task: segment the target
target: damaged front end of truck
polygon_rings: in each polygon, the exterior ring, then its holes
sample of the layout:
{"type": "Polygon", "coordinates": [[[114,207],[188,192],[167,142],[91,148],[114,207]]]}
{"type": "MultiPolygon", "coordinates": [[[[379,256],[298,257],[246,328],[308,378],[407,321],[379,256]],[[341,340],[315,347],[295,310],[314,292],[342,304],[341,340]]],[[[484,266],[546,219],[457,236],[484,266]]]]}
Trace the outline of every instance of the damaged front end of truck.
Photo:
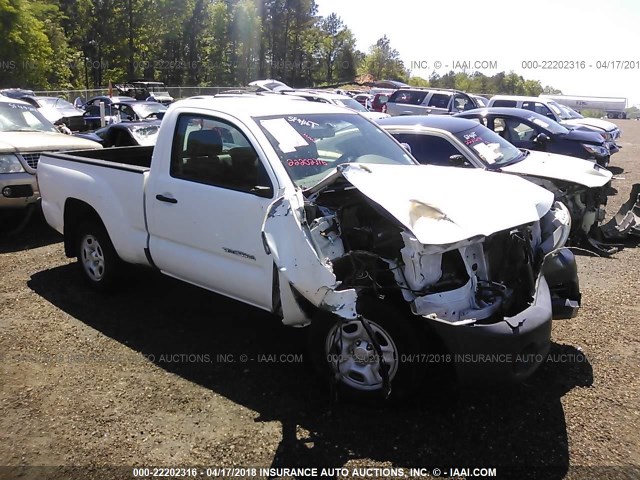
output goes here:
{"type": "Polygon", "coordinates": [[[548,353],[552,318],[572,318],[580,305],[580,294],[574,257],[564,246],[571,231],[570,211],[550,193],[524,180],[475,170],[462,171],[432,166],[403,166],[349,163],[340,165],[315,186],[275,201],[268,210],[263,227],[264,250],[273,255],[276,271],[277,309],[286,324],[315,326],[317,357],[329,375],[354,392],[390,391],[391,385],[417,378],[413,354],[429,353],[421,339],[424,332],[437,337],[446,349],[460,381],[487,379],[517,381],[532,374],[548,353]],[[473,362],[468,355],[502,354],[500,362],[473,362]]]}

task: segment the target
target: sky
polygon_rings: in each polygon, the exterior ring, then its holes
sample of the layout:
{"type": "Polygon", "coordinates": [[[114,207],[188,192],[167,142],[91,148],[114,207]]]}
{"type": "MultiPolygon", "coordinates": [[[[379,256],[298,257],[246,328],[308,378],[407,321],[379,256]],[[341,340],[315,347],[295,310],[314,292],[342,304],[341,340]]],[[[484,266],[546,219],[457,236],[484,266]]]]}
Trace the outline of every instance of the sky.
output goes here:
{"type": "Polygon", "coordinates": [[[460,71],[465,64],[471,66],[470,72],[477,70],[489,76],[502,71],[515,73],[561,90],[566,95],[626,97],[629,105],[640,104],[640,0],[537,0],[533,2],[498,0],[473,1],[465,0],[436,1],[422,0],[395,0],[391,2],[364,0],[316,0],[320,15],[326,16],[333,12],[337,13],[354,34],[359,49],[366,52],[385,33],[413,76],[429,77],[434,70],[441,75],[453,70],[460,71]]]}

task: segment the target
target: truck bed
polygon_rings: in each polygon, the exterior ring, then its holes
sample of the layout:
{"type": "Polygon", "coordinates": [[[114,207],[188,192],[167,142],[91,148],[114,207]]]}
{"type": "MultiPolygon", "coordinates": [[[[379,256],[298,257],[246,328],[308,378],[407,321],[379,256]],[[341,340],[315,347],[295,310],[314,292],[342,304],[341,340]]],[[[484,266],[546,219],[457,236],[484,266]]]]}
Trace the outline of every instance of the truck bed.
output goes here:
{"type": "Polygon", "coordinates": [[[54,157],[59,157],[65,160],[102,166],[121,169],[126,166],[139,168],[123,168],[129,170],[138,170],[145,171],[150,168],[154,146],[134,146],[132,147],[118,147],[90,150],[75,151],[69,154],[61,153],[48,153],[47,156],[54,157]]]}

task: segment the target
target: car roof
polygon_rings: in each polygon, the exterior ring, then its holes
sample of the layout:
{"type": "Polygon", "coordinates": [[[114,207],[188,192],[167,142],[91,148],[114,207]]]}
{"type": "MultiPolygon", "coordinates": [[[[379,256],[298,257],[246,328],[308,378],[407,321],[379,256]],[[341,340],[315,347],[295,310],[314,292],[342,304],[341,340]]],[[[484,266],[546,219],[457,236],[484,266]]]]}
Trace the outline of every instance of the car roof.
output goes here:
{"type": "Polygon", "coordinates": [[[230,114],[238,118],[251,118],[260,116],[281,115],[336,113],[347,115],[360,115],[356,112],[333,104],[303,101],[291,101],[283,100],[283,96],[279,95],[259,96],[242,95],[225,97],[203,96],[189,98],[176,102],[169,108],[176,108],[186,106],[201,109],[209,109],[213,111],[219,111],[230,114]]]}
{"type": "Polygon", "coordinates": [[[454,133],[470,129],[478,125],[477,121],[461,118],[456,118],[446,115],[404,115],[375,120],[379,125],[385,127],[395,126],[408,127],[419,127],[432,128],[444,130],[454,133]]]}
{"type": "Polygon", "coordinates": [[[135,98],[127,96],[114,96],[110,97],[107,95],[100,95],[98,96],[92,97],[87,100],[87,102],[98,99],[109,99],[112,103],[125,102],[135,102],[136,100],[135,98]]]}
{"type": "MultiPolygon", "coordinates": [[[[521,108],[497,107],[488,107],[484,108],[477,108],[456,114],[457,117],[463,117],[470,114],[479,116],[492,115],[500,115],[504,117],[519,118],[526,120],[531,120],[535,118],[546,123],[555,122],[553,119],[535,112],[521,108]]],[[[567,127],[561,124],[560,125],[566,128],[567,127]]]]}
{"type": "Polygon", "coordinates": [[[482,116],[489,115],[498,115],[515,118],[529,119],[533,117],[543,119],[546,121],[552,120],[550,118],[533,111],[519,108],[501,107],[485,107],[483,108],[473,109],[456,114],[456,116],[463,117],[470,114],[482,116]]]}
{"type": "Polygon", "coordinates": [[[505,95],[496,95],[491,98],[491,100],[503,100],[526,101],[532,101],[545,102],[554,101],[550,99],[532,96],[505,95]]]}
{"type": "Polygon", "coordinates": [[[312,90],[297,90],[295,91],[290,91],[284,92],[285,95],[296,96],[311,97],[315,97],[328,99],[333,100],[342,100],[352,98],[354,98],[347,95],[340,94],[331,92],[327,92],[312,90]]]}
{"type": "Polygon", "coordinates": [[[29,103],[25,101],[15,98],[0,95],[0,103],[10,103],[14,104],[16,103],[26,105],[32,108],[36,108],[34,106],[29,103]]]}

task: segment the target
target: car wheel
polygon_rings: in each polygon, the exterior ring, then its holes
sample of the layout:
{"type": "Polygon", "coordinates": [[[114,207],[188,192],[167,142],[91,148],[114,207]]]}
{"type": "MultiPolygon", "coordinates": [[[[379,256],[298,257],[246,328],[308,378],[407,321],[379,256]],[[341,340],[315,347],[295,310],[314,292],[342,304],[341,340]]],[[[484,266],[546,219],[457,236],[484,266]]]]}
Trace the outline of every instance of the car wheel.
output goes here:
{"type": "Polygon", "coordinates": [[[86,281],[92,286],[100,290],[110,290],[115,286],[123,266],[123,263],[117,254],[106,230],[102,224],[96,220],[92,220],[81,224],[78,230],[77,241],[77,252],[78,264],[82,274],[86,281]]]}
{"type": "Polygon", "coordinates": [[[339,390],[351,397],[371,400],[384,399],[385,386],[383,369],[386,370],[393,398],[401,398],[416,388],[420,382],[422,370],[415,354],[419,351],[417,330],[413,328],[407,316],[387,303],[376,299],[363,301],[358,307],[361,318],[350,320],[342,319],[328,312],[320,310],[310,325],[309,338],[310,358],[321,376],[335,382],[339,390]],[[383,363],[377,352],[376,341],[381,351],[383,363]],[[369,334],[369,330],[373,335],[373,340],[369,334]]]}

